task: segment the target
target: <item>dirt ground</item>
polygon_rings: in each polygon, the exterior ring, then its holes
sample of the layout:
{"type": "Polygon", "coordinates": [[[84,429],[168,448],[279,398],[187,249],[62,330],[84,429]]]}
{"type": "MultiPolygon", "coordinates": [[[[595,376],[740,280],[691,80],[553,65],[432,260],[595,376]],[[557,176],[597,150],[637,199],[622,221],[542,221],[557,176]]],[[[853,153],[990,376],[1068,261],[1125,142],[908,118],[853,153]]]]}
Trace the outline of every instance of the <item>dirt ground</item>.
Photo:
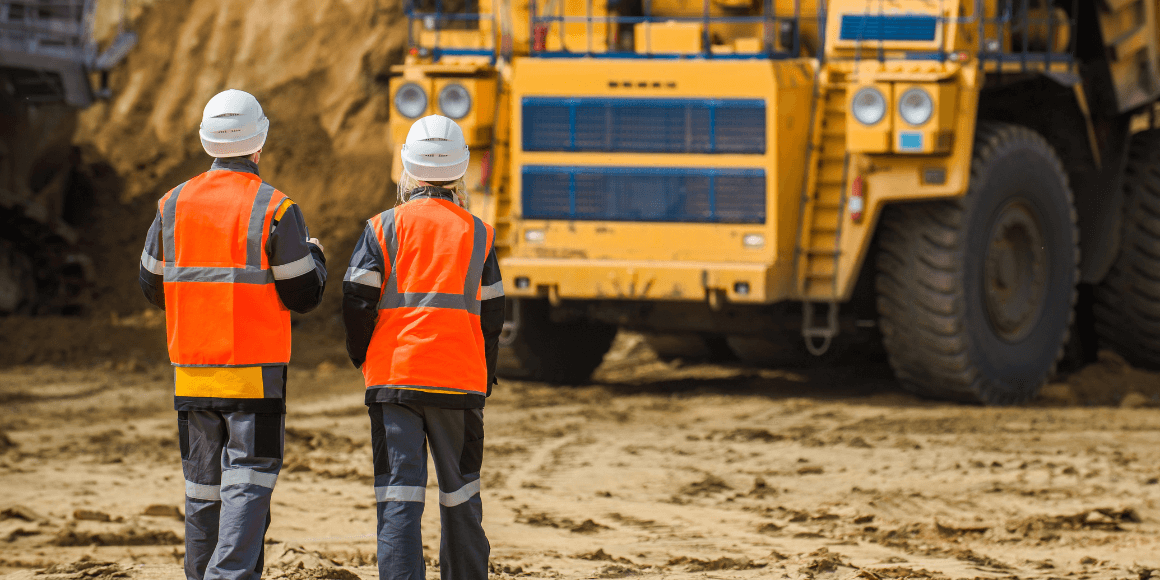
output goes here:
{"type": "MultiPolygon", "coordinates": [[[[925,401],[901,392],[884,363],[808,370],[763,370],[656,360],[636,335],[624,333],[590,385],[571,389],[504,380],[487,404],[483,494],[495,578],[1149,578],[1160,575],[1160,376],[1132,369],[1112,353],[1044,390],[1039,400],[1023,408],[997,409],[925,401]]],[[[74,141],[94,191],[92,220],[81,236],[100,274],[89,318],[0,318],[0,580],[182,579],[184,494],[161,312],[146,309],[136,287],[137,260],[158,196],[209,166],[195,134],[207,98],[229,86],[258,95],[272,121],[261,174],[300,203],[312,229],[331,249],[330,280],[341,280],[346,252],[367,217],[391,201],[388,72],[401,57],[406,33],[395,0],[253,0],[132,0],[129,17],[141,43],[109,78],[115,97],[83,112],[74,141]]],[[[290,375],[286,464],[277,486],[267,547],[267,579],[375,579],[374,501],[369,433],[360,377],[345,360],[334,285],[318,314],[295,318],[295,352],[290,375]]],[[[431,480],[424,526],[429,578],[438,577],[438,502],[431,480]]],[[[98,3],[98,36],[106,40],[116,30],[120,1],[98,3]]]]}
{"type": "MultiPolygon", "coordinates": [[[[589,387],[568,388],[504,381],[487,404],[483,496],[495,578],[1150,578],[1160,569],[1160,411],[1153,407],[1160,377],[1128,369],[1110,355],[1061,384],[1050,385],[1036,403],[1022,408],[987,408],[922,401],[899,390],[884,365],[792,372],[657,361],[635,335],[624,333],[589,387]]],[[[0,369],[0,572],[4,579],[181,579],[183,489],[167,365],[134,359],[65,368],[41,365],[0,369]]],[[[286,462],[274,496],[273,523],[267,539],[268,579],[375,579],[374,501],[368,424],[357,371],[325,360],[313,366],[296,363],[291,370],[286,462]]],[[[423,529],[429,578],[438,577],[438,506],[433,471],[423,529]]]]}

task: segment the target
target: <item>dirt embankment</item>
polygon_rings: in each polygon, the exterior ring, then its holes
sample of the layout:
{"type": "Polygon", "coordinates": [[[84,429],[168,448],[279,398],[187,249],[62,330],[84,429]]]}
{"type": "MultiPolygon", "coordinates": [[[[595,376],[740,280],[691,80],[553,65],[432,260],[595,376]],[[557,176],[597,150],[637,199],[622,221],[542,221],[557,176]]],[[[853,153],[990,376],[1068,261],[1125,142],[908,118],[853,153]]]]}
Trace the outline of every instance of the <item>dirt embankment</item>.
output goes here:
{"type": "MultiPolygon", "coordinates": [[[[204,105],[215,93],[231,87],[256,95],[272,123],[260,166],[263,177],[301,205],[312,233],[327,243],[331,272],[342,272],[353,239],[362,228],[362,220],[394,202],[390,173],[392,146],[387,135],[389,100],[387,89],[389,67],[401,59],[406,33],[397,1],[257,0],[240,4],[230,0],[151,0],[132,3],[131,26],[140,36],[139,44],[110,78],[114,97],[83,112],[75,140],[117,196],[102,205],[128,207],[129,213],[98,215],[91,238],[98,246],[104,291],[102,306],[126,313],[141,306],[135,288],[137,256],[157,199],[169,189],[207,169],[211,161],[202,150],[196,133],[204,105]]],[[[109,1],[101,4],[98,36],[110,35],[121,3],[109,1]]]]}
{"type": "MultiPolygon", "coordinates": [[[[102,361],[112,353],[115,358],[164,359],[164,350],[156,328],[119,322],[147,307],[137,287],[138,258],[159,197],[173,187],[207,169],[212,160],[202,151],[197,134],[202,109],[211,96],[227,88],[243,89],[256,95],[272,123],[260,166],[263,177],[301,205],[312,233],[326,244],[331,280],[340,281],[353,243],[366,218],[392,204],[395,196],[391,173],[392,144],[388,141],[388,68],[401,60],[407,32],[396,0],[263,0],[241,3],[230,0],[132,0],[128,25],[140,35],[139,44],[109,78],[114,97],[82,112],[74,141],[82,159],[81,171],[92,183],[91,215],[82,231],[83,245],[94,260],[97,274],[96,298],[91,319],[0,319],[0,365],[102,361]]],[[[296,321],[334,345],[340,293],[336,282],[319,311],[296,321]]],[[[122,2],[109,0],[99,2],[96,21],[97,39],[106,42],[116,33],[122,2]]]]}

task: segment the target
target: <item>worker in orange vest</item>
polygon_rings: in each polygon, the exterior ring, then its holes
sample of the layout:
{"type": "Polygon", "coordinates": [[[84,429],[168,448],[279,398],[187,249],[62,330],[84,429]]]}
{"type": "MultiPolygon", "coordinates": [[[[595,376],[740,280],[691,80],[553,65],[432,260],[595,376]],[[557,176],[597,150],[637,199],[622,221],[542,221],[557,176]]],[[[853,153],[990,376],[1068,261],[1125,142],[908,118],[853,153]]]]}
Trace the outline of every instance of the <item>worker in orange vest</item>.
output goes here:
{"type": "Polygon", "coordinates": [[[447,117],[432,115],[415,121],[400,154],[404,169],[399,185],[399,205],[370,219],[354,251],[343,284],[343,313],[350,359],[363,372],[370,417],[377,507],[378,563],[381,580],[424,580],[425,574],[420,528],[427,478],[427,447],[429,443],[438,475],[442,533],[439,564],[443,580],[486,579],[490,546],[483,530],[480,484],[483,444],[483,406],[493,384],[497,350],[504,317],[504,295],[491,227],[467,211],[463,180],[470,154],[459,126],[447,117]]]}
{"type": "Polygon", "coordinates": [[[322,245],[308,234],[300,209],[287,197],[259,177],[258,164],[270,124],[257,100],[245,91],[227,90],[213,97],[205,107],[199,134],[204,150],[216,159],[210,169],[162,196],[141,257],[140,285],[148,300],[166,311],[168,350],[175,369],[175,402],[186,493],[186,537],[185,570],[188,580],[257,580],[263,569],[263,539],[270,522],[270,500],[282,462],[287,368],[291,353],[290,310],[304,314],[320,304],[327,279],[322,245]]]}

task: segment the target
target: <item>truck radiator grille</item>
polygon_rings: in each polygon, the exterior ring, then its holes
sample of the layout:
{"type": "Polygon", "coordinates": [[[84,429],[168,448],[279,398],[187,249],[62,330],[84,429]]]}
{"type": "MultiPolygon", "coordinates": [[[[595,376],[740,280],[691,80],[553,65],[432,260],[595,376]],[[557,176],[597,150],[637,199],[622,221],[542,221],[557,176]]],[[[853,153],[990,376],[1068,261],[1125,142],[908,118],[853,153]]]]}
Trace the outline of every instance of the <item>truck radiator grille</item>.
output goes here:
{"type": "Polygon", "coordinates": [[[766,101],[759,99],[600,98],[523,97],[522,102],[522,138],[524,151],[566,152],[697,153],[764,154],[766,149],[766,101]]]}
{"type": "Polygon", "coordinates": [[[763,169],[729,168],[529,166],[522,167],[522,209],[524,219],[585,220],[654,222],[764,223],[766,218],[766,175],[763,169]]]}
{"type": "Polygon", "coordinates": [[[841,16],[840,39],[854,41],[862,40],[873,41],[935,41],[937,21],[935,16],[917,15],[870,15],[849,14],[841,16]]]}

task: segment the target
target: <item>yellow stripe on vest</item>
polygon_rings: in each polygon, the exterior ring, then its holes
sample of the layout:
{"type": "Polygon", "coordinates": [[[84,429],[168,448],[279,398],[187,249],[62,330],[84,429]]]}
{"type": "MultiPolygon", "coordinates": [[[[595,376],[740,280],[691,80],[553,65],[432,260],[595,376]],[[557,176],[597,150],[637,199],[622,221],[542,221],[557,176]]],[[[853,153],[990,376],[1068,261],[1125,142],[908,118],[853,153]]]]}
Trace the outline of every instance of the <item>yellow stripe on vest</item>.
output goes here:
{"type": "Polygon", "coordinates": [[[294,205],[294,202],[287,198],[283,200],[280,206],[276,212],[274,217],[274,221],[280,221],[285,212],[292,206],[294,205]]]}
{"type": "Polygon", "coordinates": [[[176,379],[176,396],[183,397],[244,398],[264,398],[262,366],[254,367],[228,368],[212,367],[175,367],[176,379]]]}

